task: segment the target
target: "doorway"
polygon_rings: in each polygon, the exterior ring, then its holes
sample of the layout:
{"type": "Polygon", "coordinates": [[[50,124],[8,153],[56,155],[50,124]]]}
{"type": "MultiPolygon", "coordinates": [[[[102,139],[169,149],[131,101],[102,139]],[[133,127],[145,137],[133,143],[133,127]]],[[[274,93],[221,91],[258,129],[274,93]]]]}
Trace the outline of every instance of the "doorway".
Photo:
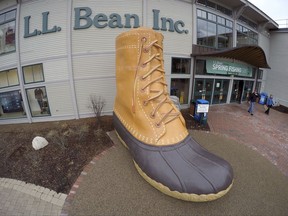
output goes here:
{"type": "Polygon", "coordinates": [[[209,103],[210,105],[212,96],[213,89],[214,79],[195,79],[194,96],[194,100],[201,99],[207,100],[209,103]]]}
{"type": "Polygon", "coordinates": [[[227,99],[228,92],[229,86],[229,80],[219,79],[215,79],[214,90],[212,104],[217,104],[226,103],[227,99]]]}
{"type": "Polygon", "coordinates": [[[243,91],[244,81],[242,80],[235,80],[233,81],[233,85],[232,89],[230,102],[236,102],[241,103],[243,91]]]}

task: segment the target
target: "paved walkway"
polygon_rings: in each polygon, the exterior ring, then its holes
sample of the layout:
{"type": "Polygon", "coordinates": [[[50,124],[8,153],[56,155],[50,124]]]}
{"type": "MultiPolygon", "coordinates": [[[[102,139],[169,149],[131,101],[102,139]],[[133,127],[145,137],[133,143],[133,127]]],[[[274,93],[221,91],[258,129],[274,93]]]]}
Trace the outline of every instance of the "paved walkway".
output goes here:
{"type": "Polygon", "coordinates": [[[125,148],[118,144],[94,158],[85,168],[75,183],[68,196],[64,194],[58,194],[51,190],[11,179],[0,179],[0,216],[16,215],[63,215],[126,215],[130,213],[134,215],[160,215],[164,213],[168,215],[179,214],[185,215],[198,214],[213,215],[217,214],[226,215],[260,215],[285,215],[288,211],[287,203],[288,191],[287,187],[288,165],[288,115],[271,110],[269,116],[265,115],[262,106],[257,105],[254,116],[249,115],[246,104],[229,104],[209,107],[208,122],[212,132],[206,132],[192,131],[193,137],[205,147],[223,157],[232,164],[235,174],[235,183],[231,191],[221,199],[208,203],[189,203],[173,199],[160,193],[145,182],[135,171],[129,153],[125,148]],[[207,141],[213,145],[206,145],[207,141]]]}
{"type": "Polygon", "coordinates": [[[245,104],[233,104],[216,106],[212,106],[208,115],[208,120],[212,133],[221,134],[242,143],[258,152],[269,160],[282,171],[284,175],[288,177],[288,114],[281,113],[270,108],[270,114],[268,115],[264,114],[264,109],[262,105],[256,104],[254,116],[252,116],[247,112],[248,108],[248,104],[244,103],[245,104]]]}
{"type": "Polygon", "coordinates": [[[59,193],[59,194],[49,189],[20,181],[12,179],[0,178],[0,216],[12,216],[16,215],[31,216],[38,216],[45,215],[50,216],[55,215],[60,215],[62,207],[64,203],[67,196],[66,194],[59,193]]]}

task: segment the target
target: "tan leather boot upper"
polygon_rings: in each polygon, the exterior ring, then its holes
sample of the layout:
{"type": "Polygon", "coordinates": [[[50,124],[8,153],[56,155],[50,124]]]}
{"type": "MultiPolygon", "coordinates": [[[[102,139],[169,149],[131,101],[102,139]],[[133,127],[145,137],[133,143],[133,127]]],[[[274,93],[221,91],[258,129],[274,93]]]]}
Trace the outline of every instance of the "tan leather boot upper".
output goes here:
{"type": "Polygon", "coordinates": [[[121,34],[116,39],[116,77],[117,93],[114,106],[114,112],[129,132],[137,139],[147,144],[160,146],[176,144],[184,139],[188,134],[183,117],[171,101],[168,95],[164,69],[163,56],[163,35],[151,29],[145,28],[137,28],[121,34]]]}

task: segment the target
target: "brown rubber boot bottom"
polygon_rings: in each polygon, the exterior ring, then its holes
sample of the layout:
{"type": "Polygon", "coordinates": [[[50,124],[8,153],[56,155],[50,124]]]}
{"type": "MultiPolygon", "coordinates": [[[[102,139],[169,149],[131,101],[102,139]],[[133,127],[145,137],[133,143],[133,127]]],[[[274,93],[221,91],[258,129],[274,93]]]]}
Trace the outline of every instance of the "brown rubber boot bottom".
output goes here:
{"type": "MultiPolygon", "coordinates": [[[[212,201],[217,199],[225,195],[231,188],[233,184],[233,180],[232,182],[227,189],[226,189],[215,194],[204,194],[198,195],[200,194],[186,193],[181,193],[177,191],[171,191],[169,188],[162,184],[152,179],[147,175],[142,170],[134,160],[133,161],[135,166],[138,172],[147,182],[158,190],[167,195],[181,200],[195,202],[203,202],[212,201]]],[[[116,131],[116,133],[119,139],[124,146],[128,149],[129,149],[125,142],[124,142],[116,131]]]]}

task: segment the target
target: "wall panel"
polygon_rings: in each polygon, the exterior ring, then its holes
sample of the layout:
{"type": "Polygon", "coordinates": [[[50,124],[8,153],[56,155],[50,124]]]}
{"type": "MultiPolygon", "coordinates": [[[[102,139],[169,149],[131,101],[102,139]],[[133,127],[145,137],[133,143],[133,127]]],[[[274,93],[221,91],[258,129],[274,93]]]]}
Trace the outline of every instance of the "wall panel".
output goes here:
{"type": "Polygon", "coordinates": [[[109,77],[114,76],[115,78],[115,56],[114,54],[111,54],[107,55],[92,55],[78,56],[73,58],[73,64],[74,78],[77,79],[85,78],[92,77],[90,78],[101,77],[109,77]]]}
{"type": "MultiPolygon", "coordinates": [[[[87,54],[95,52],[97,53],[108,52],[114,52],[115,48],[115,39],[117,35],[124,31],[130,30],[126,28],[112,28],[108,27],[102,28],[96,28],[93,24],[90,28],[84,29],[73,30],[72,35],[73,33],[72,45],[73,43],[73,54],[83,53],[87,54]]],[[[96,14],[103,13],[108,17],[108,20],[110,20],[109,16],[113,13],[118,13],[121,17],[121,23],[125,24],[124,14],[137,14],[139,18],[140,26],[142,22],[142,0],[126,0],[98,1],[91,1],[73,0],[73,8],[85,7],[89,7],[92,11],[92,15],[89,17],[93,20],[96,14]]],[[[73,14],[73,26],[75,21],[74,11],[73,14]]],[[[81,22],[81,25],[85,25],[85,21],[81,22]]]]}
{"type": "Polygon", "coordinates": [[[80,115],[83,114],[92,113],[91,109],[87,108],[90,104],[90,95],[100,96],[104,98],[106,102],[106,104],[103,110],[103,111],[107,112],[111,112],[113,110],[114,100],[116,93],[116,82],[115,78],[109,78],[101,79],[103,78],[98,78],[98,79],[76,80],[75,84],[77,99],[78,107],[80,115]]]}
{"type": "Polygon", "coordinates": [[[23,3],[21,7],[20,20],[20,31],[19,35],[20,39],[20,47],[21,61],[23,62],[30,61],[38,59],[57,58],[59,56],[63,56],[67,55],[67,15],[71,8],[67,8],[67,0],[47,0],[45,1],[34,1],[23,3]],[[31,16],[29,23],[29,33],[31,33],[35,30],[42,31],[43,18],[42,13],[45,12],[49,12],[48,19],[48,30],[50,30],[55,26],[62,29],[60,31],[24,38],[24,17],[31,16]]]}

